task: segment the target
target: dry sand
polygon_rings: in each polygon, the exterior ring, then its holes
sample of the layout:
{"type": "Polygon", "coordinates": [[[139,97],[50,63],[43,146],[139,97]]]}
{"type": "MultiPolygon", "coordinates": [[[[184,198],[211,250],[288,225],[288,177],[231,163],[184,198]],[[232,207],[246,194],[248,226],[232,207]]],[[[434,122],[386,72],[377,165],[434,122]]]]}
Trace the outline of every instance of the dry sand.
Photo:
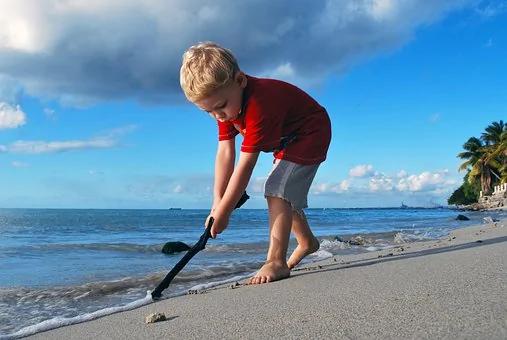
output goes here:
{"type": "Polygon", "coordinates": [[[293,272],[291,278],[258,286],[241,285],[233,290],[228,286],[211,289],[201,294],[183,296],[158,302],[130,311],[112,315],[99,319],[38,334],[30,338],[37,339],[182,339],[295,338],[371,339],[376,338],[401,339],[411,338],[424,339],[507,339],[507,278],[505,267],[507,256],[507,219],[497,223],[461,229],[440,240],[406,244],[393,249],[358,255],[338,256],[293,272]],[[151,324],[144,324],[145,316],[155,312],[164,312],[168,321],[151,324]]]}

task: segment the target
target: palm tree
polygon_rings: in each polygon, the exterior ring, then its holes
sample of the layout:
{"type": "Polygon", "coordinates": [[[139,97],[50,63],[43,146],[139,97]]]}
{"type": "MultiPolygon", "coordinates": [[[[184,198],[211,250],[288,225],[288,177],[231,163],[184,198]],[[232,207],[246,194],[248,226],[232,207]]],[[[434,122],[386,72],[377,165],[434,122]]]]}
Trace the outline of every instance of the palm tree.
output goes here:
{"type": "Polygon", "coordinates": [[[471,137],[463,146],[464,152],[459,153],[457,157],[467,160],[459,166],[459,171],[469,170],[468,178],[470,185],[477,181],[480,181],[481,189],[485,195],[491,191],[492,177],[491,178],[493,165],[488,156],[485,146],[479,138],[471,137]]]}
{"type": "Polygon", "coordinates": [[[500,174],[500,183],[507,183],[507,125],[504,125],[503,130],[500,134],[498,138],[497,142],[489,147],[489,154],[488,161],[494,163],[492,162],[497,162],[496,167],[500,174]]]}
{"type": "Polygon", "coordinates": [[[494,122],[490,124],[490,125],[486,127],[485,132],[482,133],[481,138],[481,139],[487,146],[492,145],[499,143],[501,134],[505,131],[507,130],[507,125],[501,120],[498,122],[494,122]]]}

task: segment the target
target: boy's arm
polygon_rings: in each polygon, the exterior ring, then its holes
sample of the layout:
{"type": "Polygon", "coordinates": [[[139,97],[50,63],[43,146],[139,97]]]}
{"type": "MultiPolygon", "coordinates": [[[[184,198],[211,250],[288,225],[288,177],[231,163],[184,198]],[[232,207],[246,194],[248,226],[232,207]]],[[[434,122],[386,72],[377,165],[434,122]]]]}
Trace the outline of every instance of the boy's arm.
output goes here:
{"type": "Polygon", "coordinates": [[[212,211],[216,209],[221,201],[227,187],[229,181],[234,169],[235,155],[235,138],[229,140],[219,141],[217,151],[215,163],[214,194],[212,207],[212,211]]]}
{"type": "Polygon", "coordinates": [[[217,234],[222,232],[227,226],[229,217],[237,203],[243,194],[248,184],[254,167],[258,158],[259,154],[258,152],[252,153],[241,152],[238,163],[234,169],[222,198],[220,202],[213,213],[214,221],[211,231],[212,238],[215,238],[217,234]]]}

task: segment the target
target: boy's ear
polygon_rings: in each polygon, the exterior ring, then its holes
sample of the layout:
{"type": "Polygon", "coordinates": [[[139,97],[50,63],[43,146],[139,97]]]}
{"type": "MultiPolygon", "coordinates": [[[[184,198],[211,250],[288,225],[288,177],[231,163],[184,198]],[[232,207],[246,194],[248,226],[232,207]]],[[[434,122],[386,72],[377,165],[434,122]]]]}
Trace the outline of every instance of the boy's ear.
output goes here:
{"type": "Polygon", "coordinates": [[[240,88],[244,89],[245,88],[247,84],[247,80],[246,76],[242,71],[238,71],[236,74],[235,79],[237,83],[240,87],[240,88]]]}

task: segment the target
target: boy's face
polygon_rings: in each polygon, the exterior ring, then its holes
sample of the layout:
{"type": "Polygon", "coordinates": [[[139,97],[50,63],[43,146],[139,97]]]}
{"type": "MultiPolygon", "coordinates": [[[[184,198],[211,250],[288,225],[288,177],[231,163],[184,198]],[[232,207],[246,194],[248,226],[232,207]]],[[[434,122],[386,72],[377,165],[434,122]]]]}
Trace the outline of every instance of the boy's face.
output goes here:
{"type": "Polygon", "coordinates": [[[237,72],[232,83],[215,91],[209,96],[195,102],[196,105],[201,109],[209,113],[213,117],[221,122],[233,120],[237,118],[241,110],[242,98],[243,91],[246,86],[247,82],[245,74],[241,72],[237,72]]]}

